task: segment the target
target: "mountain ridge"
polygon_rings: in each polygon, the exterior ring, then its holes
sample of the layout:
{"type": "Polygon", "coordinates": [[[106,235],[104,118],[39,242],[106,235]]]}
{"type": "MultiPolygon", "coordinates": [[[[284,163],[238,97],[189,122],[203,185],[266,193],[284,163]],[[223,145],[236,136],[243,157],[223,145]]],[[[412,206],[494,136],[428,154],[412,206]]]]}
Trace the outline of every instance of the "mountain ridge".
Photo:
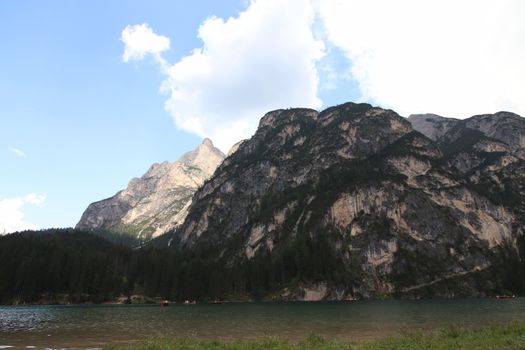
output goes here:
{"type": "Polygon", "coordinates": [[[160,235],[180,224],[184,219],[192,196],[195,191],[207,178],[211,176],[224,157],[224,154],[213,145],[212,141],[206,138],[195,150],[185,153],[175,163],[166,162],[153,164],[143,176],[130,180],[127,188],[106,199],[90,204],[83,214],[75,228],[85,230],[103,230],[112,232],[132,235],[142,240],[146,240],[160,235]]]}
{"type": "MultiPolygon", "coordinates": [[[[352,300],[356,299],[488,297],[502,295],[525,295],[525,167],[520,138],[525,128],[525,118],[498,113],[463,121],[448,120],[450,125],[434,140],[423,134],[436,135],[430,127],[419,131],[417,125],[391,111],[365,104],[346,103],[320,112],[309,109],[278,110],[266,113],[253,137],[238,143],[210,178],[204,181],[187,206],[187,216],[182,224],[140,246],[130,247],[110,237],[76,230],[20,233],[2,237],[1,252],[5,266],[0,271],[0,302],[21,303],[64,298],[72,302],[112,300],[117,296],[141,295],[171,300],[352,300]]],[[[144,180],[134,179],[133,187],[165,176],[167,163],[153,165],[144,180]]],[[[183,158],[191,163],[196,157],[183,158]]]]}
{"type": "MultiPolygon", "coordinates": [[[[196,192],[185,221],[170,236],[178,249],[193,250],[203,246],[214,247],[209,255],[229,266],[262,260],[266,264],[277,261],[290,261],[283,273],[269,269],[268,273],[280,275],[264,289],[283,296],[291,281],[301,281],[303,290],[325,286],[323,298],[369,297],[373,295],[449,296],[453,295],[476,296],[485,295],[503,283],[494,270],[502,256],[518,250],[516,240],[523,235],[524,181],[523,173],[512,171],[511,167],[524,168],[523,159],[513,155],[520,143],[516,141],[503,150],[492,136],[507,137],[509,133],[491,134],[489,128],[473,136],[471,145],[456,144],[457,150],[447,150],[444,145],[454,132],[467,133],[481,123],[476,119],[465,122],[452,122],[435,141],[414,129],[411,122],[391,111],[364,104],[348,103],[319,112],[307,109],[278,110],[267,113],[261,120],[257,132],[222,163],[213,176],[196,192]],[[323,273],[301,272],[301,259],[308,260],[317,254],[326,260],[320,262],[323,273]],[[506,193],[514,190],[514,206],[501,200],[501,185],[506,193]]],[[[490,119],[503,120],[507,115],[496,114],[490,119]]]]}

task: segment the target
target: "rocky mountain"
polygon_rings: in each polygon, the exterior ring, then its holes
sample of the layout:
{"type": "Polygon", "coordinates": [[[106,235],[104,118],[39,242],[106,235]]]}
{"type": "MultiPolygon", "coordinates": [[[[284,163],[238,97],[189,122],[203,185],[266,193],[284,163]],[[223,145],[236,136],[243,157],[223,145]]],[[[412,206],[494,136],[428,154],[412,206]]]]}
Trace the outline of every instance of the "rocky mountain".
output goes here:
{"type": "Polygon", "coordinates": [[[319,112],[309,109],[274,110],[263,117],[254,136],[238,145],[237,149],[227,157],[214,174],[195,194],[184,223],[166,235],[174,249],[192,253],[200,270],[204,263],[223,267],[224,294],[234,285],[236,293],[258,295],[278,299],[338,299],[382,296],[423,297],[484,296],[516,290],[522,283],[515,266],[522,266],[525,251],[522,238],[525,222],[525,161],[523,155],[525,119],[507,112],[469,118],[461,121],[430,115],[413,116],[407,120],[394,112],[364,104],[348,103],[319,112]]]}
{"type": "Polygon", "coordinates": [[[441,147],[450,151],[467,152],[471,147],[484,148],[489,144],[498,148],[504,147],[506,151],[512,153],[519,158],[523,159],[525,155],[525,128],[522,117],[510,112],[500,112],[495,114],[478,115],[467,119],[462,120],[450,118],[446,118],[431,114],[419,115],[411,115],[408,119],[411,123],[414,129],[420,132],[438,143],[441,147]],[[450,149],[456,147],[455,151],[450,149]],[[499,142],[499,146],[494,145],[499,142]]]}
{"type": "Polygon", "coordinates": [[[215,148],[211,140],[206,139],[196,149],[183,155],[179,160],[173,163],[167,162],[152,165],[148,171],[141,177],[132,179],[125,190],[120,191],[112,197],[90,204],[83,214],[76,228],[83,230],[102,230],[117,233],[125,233],[141,239],[150,239],[178,226],[184,219],[193,194],[214,172],[218,165],[222,162],[224,155],[219,149],[215,148]]]}
{"type": "Polygon", "coordinates": [[[409,116],[408,119],[411,123],[412,127],[416,130],[420,132],[434,141],[436,141],[444,135],[461,120],[451,118],[447,118],[443,117],[433,114],[415,114],[409,116]]]}

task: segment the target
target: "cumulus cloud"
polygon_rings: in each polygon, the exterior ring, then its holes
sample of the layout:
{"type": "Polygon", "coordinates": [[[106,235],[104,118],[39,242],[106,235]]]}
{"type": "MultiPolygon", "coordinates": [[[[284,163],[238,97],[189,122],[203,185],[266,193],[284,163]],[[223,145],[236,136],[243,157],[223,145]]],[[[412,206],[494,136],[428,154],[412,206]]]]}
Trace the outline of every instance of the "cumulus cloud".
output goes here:
{"type": "Polygon", "coordinates": [[[165,62],[161,58],[160,54],[170,48],[170,39],[166,37],[155,34],[151,28],[145,23],[137,25],[130,25],[126,26],[121,35],[121,40],[125,46],[123,57],[123,61],[127,62],[131,60],[142,60],[147,54],[151,55],[161,63],[165,62]]]}
{"type": "Polygon", "coordinates": [[[167,76],[160,89],[169,96],[165,106],[179,128],[210,138],[225,152],[236,142],[251,135],[256,129],[259,119],[267,112],[274,109],[302,106],[316,108],[322,106],[317,94],[319,78],[315,65],[325,52],[323,42],[315,38],[311,29],[315,14],[309,0],[259,0],[251,2],[247,8],[236,17],[227,19],[211,17],[202,23],[198,31],[198,36],[202,41],[202,47],[196,48],[187,56],[163,69],[167,76]]]}
{"type": "Polygon", "coordinates": [[[0,234],[4,234],[18,231],[31,229],[32,230],[38,229],[37,225],[25,221],[24,217],[23,208],[26,205],[44,206],[46,196],[38,194],[32,193],[23,197],[5,198],[0,200],[0,234]]]}
{"type": "Polygon", "coordinates": [[[355,96],[355,89],[348,82],[358,85],[362,100],[395,110],[404,115],[415,113],[430,112],[452,117],[464,118],[475,114],[509,110],[525,115],[525,25],[520,16],[525,12],[525,2],[518,0],[431,0],[427,1],[411,0],[347,0],[253,0],[238,16],[227,19],[211,17],[202,23],[197,33],[203,44],[175,63],[167,63],[160,54],[169,48],[169,38],[155,34],[147,24],[126,27],[121,35],[125,46],[123,61],[143,59],[147,53],[155,57],[166,77],[160,89],[168,96],[165,106],[179,128],[213,139],[225,152],[235,142],[252,134],[261,116],[271,109],[299,106],[317,108],[323,106],[318,94],[332,92],[341,98],[355,96]],[[327,53],[332,50],[345,56],[346,67],[333,63],[327,53]]]}
{"type": "Polygon", "coordinates": [[[18,148],[14,147],[9,147],[9,151],[10,151],[16,155],[20,157],[26,157],[26,156],[25,152],[18,148]]]}
{"type": "Polygon", "coordinates": [[[525,25],[521,17],[525,10],[525,2],[518,0],[462,0],[435,0],[431,1],[405,0],[394,1],[386,0],[359,1],[317,0],[316,4],[330,43],[342,49],[350,64],[352,77],[358,82],[364,99],[392,108],[403,114],[430,112],[455,117],[467,117],[474,114],[510,110],[525,115],[525,25]]]}

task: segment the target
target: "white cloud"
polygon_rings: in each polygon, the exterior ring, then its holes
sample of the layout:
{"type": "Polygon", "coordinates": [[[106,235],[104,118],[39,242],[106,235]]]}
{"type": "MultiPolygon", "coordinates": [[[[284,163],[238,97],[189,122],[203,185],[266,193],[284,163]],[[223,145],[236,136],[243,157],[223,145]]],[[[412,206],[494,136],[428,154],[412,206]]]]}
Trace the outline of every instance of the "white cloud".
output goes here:
{"type": "Polygon", "coordinates": [[[39,229],[37,225],[24,221],[23,205],[28,205],[43,206],[45,201],[45,196],[38,194],[32,193],[23,197],[5,198],[0,200],[0,234],[10,233],[12,232],[24,230],[34,230],[39,229]]]}
{"type": "Polygon", "coordinates": [[[162,89],[169,97],[165,106],[173,117],[178,127],[205,137],[209,137],[224,151],[241,139],[249,137],[256,129],[259,119],[267,112],[274,109],[293,107],[321,107],[321,102],[317,95],[319,79],[315,64],[324,54],[323,42],[315,38],[311,30],[315,14],[308,0],[260,0],[251,2],[247,9],[236,17],[225,20],[217,17],[208,18],[199,28],[198,35],[204,46],[195,49],[187,56],[170,66],[162,67],[168,78],[162,83],[162,89]]]}
{"type": "Polygon", "coordinates": [[[25,152],[18,148],[14,147],[9,147],[9,151],[10,151],[16,155],[20,157],[26,157],[26,156],[25,152]]]}
{"type": "MultiPolygon", "coordinates": [[[[525,25],[520,16],[525,12],[525,2],[521,0],[430,0],[426,1],[412,0],[347,0],[254,0],[237,17],[226,19],[211,17],[202,23],[197,33],[203,45],[173,64],[166,62],[160,54],[169,48],[169,38],[155,34],[147,24],[125,27],[121,38],[125,44],[124,61],[143,59],[146,54],[152,54],[160,64],[161,71],[167,76],[160,89],[169,96],[165,106],[179,128],[210,138],[225,151],[235,142],[252,134],[261,116],[269,110],[296,106],[318,108],[323,105],[318,96],[320,91],[331,91],[338,96],[345,96],[338,82],[343,75],[346,82],[357,82],[363,100],[398,111],[402,115],[426,112],[462,118],[477,114],[508,110],[525,115],[525,25]],[[349,71],[325,57],[328,47],[342,52],[348,61],[349,71]]],[[[348,91],[349,99],[356,91],[348,91]]]]}
{"type": "Polygon", "coordinates": [[[394,109],[403,114],[430,112],[455,117],[467,117],[475,114],[509,110],[525,115],[525,28],[522,18],[525,10],[525,2],[518,0],[461,0],[435,0],[431,1],[409,0],[382,0],[360,1],[316,0],[317,8],[324,24],[327,36],[331,43],[341,48],[351,63],[353,77],[357,80],[364,98],[394,109]]]}
{"type": "Polygon", "coordinates": [[[170,48],[170,39],[166,37],[155,34],[149,26],[145,23],[137,25],[128,25],[122,32],[121,37],[121,41],[125,44],[125,48],[122,61],[127,62],[131,60],[141,60],[148,54],[153,55],[161,64],[163,61],[160,54],[170,48]]]}

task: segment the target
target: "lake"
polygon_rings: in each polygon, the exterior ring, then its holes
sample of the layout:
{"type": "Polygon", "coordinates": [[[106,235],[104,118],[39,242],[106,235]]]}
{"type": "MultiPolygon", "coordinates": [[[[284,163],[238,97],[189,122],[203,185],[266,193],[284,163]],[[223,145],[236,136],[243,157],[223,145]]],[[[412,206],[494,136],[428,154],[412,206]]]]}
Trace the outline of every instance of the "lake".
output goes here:
{"type": "Polygon", "coordinates": [[[20,349],[47,348],[100,348],[110,344],[130,343],[153,337],[192,337],[202,339],[249,339],[274,336],[295,340],[314,332],[328,338],[346,340],[379,337],[395,333],[404,328],[427,330],[450,325],[477,326],[515,321],[525,321],[525,297],[507,300],[485,299],[405,301],[392,300],[384,301],[332,302],[306,303],[235,303],[220,305],[172,305],[168,307],[157,306],[105,305],[39,306],[0,306],[0,349],[11,347],[20,349]]]}

